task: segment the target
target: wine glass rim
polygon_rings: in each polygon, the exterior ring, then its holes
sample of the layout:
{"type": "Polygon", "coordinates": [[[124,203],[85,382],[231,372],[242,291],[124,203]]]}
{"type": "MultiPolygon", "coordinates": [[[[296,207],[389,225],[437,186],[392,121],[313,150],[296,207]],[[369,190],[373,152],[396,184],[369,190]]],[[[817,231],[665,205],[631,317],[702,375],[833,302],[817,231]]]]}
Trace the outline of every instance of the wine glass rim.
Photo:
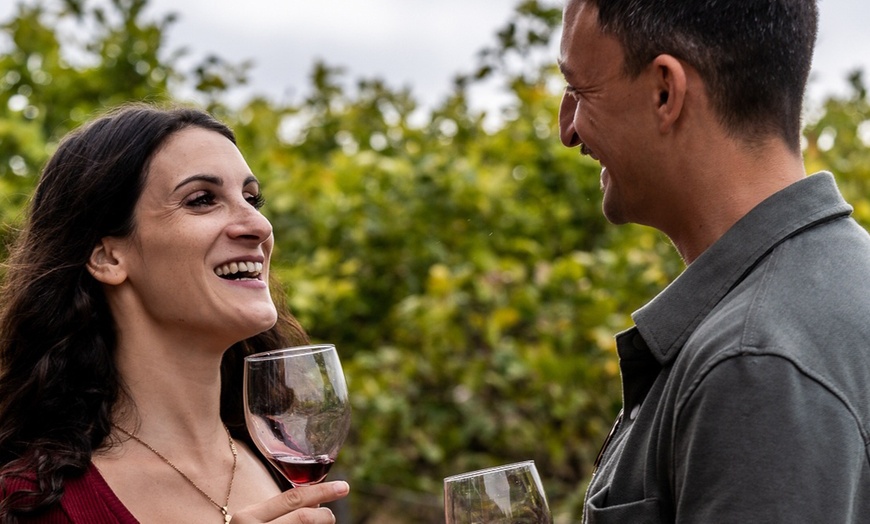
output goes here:
{"type": "Polygon", "coordinates": [[[450,482],[491,473],[496,473],[507,470],[518,469],[525,467],[530,467],[535,468],[534,464],[534,460],[528,460],[491,467],[462,473],[450,476],[444,478],[444,482],[450,482]]]}
{"type": "Polygon", "coordinates": [[[326,351],[335,351],[335,344],[308,344],[310,345],[297,346],[284,348],[253,354],[245,357],[245,361],[258,361],[271,360],[287,356],[293,356],[317,354],[326,351]]]}

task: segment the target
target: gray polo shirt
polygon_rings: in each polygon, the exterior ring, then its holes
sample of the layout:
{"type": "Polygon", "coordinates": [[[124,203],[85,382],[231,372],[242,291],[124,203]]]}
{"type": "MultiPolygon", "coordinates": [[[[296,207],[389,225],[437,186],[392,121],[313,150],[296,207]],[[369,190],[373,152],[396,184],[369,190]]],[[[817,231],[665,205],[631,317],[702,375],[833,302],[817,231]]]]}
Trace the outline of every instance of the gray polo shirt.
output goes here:
{"type": "Polygon", "coordinates": [[[830,174],[820,172],[773,195],[740,220],[657,297],[633,315],[636,326],[616,336],[622,376],[624,407],[588,489],[585,516],[589,524],[678,522],[713,523],[870,523],[870,242],[870,236],[849,216],[852,208],[842,199],[830,174]]]}

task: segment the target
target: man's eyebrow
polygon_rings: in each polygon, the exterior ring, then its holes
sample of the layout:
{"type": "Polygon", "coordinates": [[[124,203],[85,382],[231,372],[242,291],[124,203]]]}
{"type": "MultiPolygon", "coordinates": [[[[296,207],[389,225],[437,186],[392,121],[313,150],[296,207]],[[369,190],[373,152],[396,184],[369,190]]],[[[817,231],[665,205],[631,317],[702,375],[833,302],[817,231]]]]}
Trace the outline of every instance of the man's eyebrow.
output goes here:
{"type": "Polygon", "coordinates": [[[216,176],[207,174],[196,174],[198,175],[193,175],[181,181],[174,189],[175,192],[182,187],[193,182],[202,181],[219,186],[222,186],[223,182],[222,179],[216,176]]]}

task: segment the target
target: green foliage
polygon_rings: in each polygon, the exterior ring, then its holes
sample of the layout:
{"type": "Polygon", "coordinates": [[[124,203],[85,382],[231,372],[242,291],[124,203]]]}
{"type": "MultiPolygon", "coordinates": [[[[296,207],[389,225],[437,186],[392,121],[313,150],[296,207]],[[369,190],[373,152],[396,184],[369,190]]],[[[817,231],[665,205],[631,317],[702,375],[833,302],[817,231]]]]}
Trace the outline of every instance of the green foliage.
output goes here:
{"type": "MultiPolygon", "coordinates": [[[[0,206],[6,244],[41,166],[63,134],[99,111],[123,101],[177,99],[180,86],[192,87],[209,109],[233,127],[250,166],[263,183],[277,243],[272,265],[292,308],[314,339],[338,344],[354,400],[353,429],[335,472],[353,482],[351,509],[356,522],[441,522],[442,477],[472,469],[526,459],[536,460],[558,523],[576,521],[592,461],[621,402],[613,333],[631,325],[629,314],[659,292],[683,267],[665,238],[647,227],[610,227],[600,214],[598,165],[559,145],[556,119],[560,94],[549,87],[561,83],[547,47],[561,16],[558,6],[522,1],[471,74],[457,75],[454,90],[434,109],[423,111],[408,89],[395,89],[378,79],[360,79],[353,90],[342,88],[342,69],[319,62],[312,67],[310,97],[292,106],[256,98],[235,109],[222,103],[225,94],[245,82],[250,63],[232,64],[212,55],[185,74],[177,64],[183,52],[164,48],[173,14],[154,22],[142,16],[147,0],[114,0],[100,9],[83,0],[65,0],[52,10],[38,1],[19,7],[16,16],[1,27],[13,46],[0,56],[0,104],[9,109],[0,114],[0,206]],[[468,106],[468,90],[483,80],[499,82],[511,96],[496,127],[484,126],[487,115],[468,106]],[[94,28],[69,37],[59,29],[61,21],[94,28]]],[[[863,224],[870,224],[868,154],[870,110],[861,76],[855,73],[853,98],[829,100],[806,130],[808,165],[834,169],[863,224]]]]}
{"type": "Polygon", "coordinates": [[[844,196],[855,208],[854,217],[866,228],[870,227],[870,202],[867,197],[870,193],[870,106],[862,71],[856,71],[849,76],[849,82],[852,88],[852,96],[828,99],[818,117],[806,126],[804,132],[807,146],[805,156],[808,167],[811,171],[820,170],[829,170],[834,172],[844,196]]]}

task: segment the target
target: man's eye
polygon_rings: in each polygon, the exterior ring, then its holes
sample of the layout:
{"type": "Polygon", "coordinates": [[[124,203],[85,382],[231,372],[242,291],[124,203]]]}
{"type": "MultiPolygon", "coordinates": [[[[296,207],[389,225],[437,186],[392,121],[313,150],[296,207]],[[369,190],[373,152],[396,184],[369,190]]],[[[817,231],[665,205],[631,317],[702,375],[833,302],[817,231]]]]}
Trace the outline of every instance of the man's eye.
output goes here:
{"type": "Polygon", "coordinates": [[[574,87],[568,84],[565,88],[565,93],[575,99],[579,96],[579,91],[574,87]]]}

